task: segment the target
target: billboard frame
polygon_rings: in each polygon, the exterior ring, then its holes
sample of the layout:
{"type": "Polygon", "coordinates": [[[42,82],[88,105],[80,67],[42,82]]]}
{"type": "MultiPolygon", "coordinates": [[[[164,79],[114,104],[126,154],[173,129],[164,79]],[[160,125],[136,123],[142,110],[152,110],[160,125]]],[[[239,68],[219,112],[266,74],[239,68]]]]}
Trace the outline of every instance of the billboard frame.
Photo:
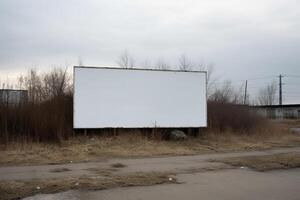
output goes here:
{"type": "Polygon", "coordinates": [[[152,129],[161,128],[166,129],[177,128],[187,128],[189,129],[194,128],[198,129],[199,128],[206,128],[208,125],[208,121],[207,96],[207,81],[208,83],[207,75],[207,71],[201,70],[184,70],[164,69],[143,68],[139,68],[133,67],[133,68],[113,67],[106,67],[86,66],[73,66],[73,130],[87,130],[108,129],[152,129]],[[75,86],[75,78],[76,80],[75,74],[75,70],[76,68],[95,69],[101,69],[122,70],[127,70],[132,71],[136,70],[143,71],[149,71],[170,72],[191,73],[201,73],[205,74],[205,96],[206,102],[205,100],[206,120],[206,126],[192,127],[194,126],[180,127],[159,127],[161,126],[155,127],[106,127],[80,128],[76,128],[74,127],[75,109],[75,95],[76,91],[75,86]]]}

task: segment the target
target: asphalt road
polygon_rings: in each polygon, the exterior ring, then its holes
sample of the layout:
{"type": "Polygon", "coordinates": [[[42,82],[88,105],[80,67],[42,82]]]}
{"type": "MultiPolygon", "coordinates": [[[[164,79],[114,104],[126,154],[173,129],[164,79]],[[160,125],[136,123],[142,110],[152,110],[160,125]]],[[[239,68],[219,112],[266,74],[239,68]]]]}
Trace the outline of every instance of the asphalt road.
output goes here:
{"type": "Polygon", "coordinates": [[[44,195],[39,195],[25,199],[27,200],[83,200],[87,199],[92,200],[152,200],[156,199],[167,200],[201,200],[199,199],[208,200],[300,200],[300,169],[283,170],[268,172],[257,172],[246,169],[231,169],[227,170],[190,174],[184,174],[178,175],[178,179],[184,183],[178,184],[170,184],[141,187],[136,187],[118,188],[106,190],[94,191],[70,191],[56,194],[44,195]]]}

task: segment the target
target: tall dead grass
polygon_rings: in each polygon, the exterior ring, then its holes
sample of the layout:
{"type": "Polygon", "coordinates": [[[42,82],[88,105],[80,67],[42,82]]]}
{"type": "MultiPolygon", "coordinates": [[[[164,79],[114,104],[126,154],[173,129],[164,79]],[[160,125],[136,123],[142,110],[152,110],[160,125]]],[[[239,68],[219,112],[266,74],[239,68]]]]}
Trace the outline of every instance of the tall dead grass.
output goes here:
{"type": "Polygon", "coordinates": [[[8,107],[0,105],[0,131],[1,137],[4,142],[23,140],[33,141],[37,142],[50,141],[61,141],[68,138],[72,133],[72,96],[62,95],[45,101],[40,103],[27,103],[23,105],[18,106],[8,107]]]}
{"type": "MultiPolygon", "coordinates": [[[[260,128],[265,125],[266,125],[267,121],[263,118],[257,115],[249,106],[230,103],[226,103],[215,101],[208,101],[208,126],[210,131],[212,131],[221,133],[226,131],[230,131],[240,133],[245,133],[250,134],[256,131],[255,129],[260,128]]],[[[269,126],[264,126],[267,127],[269,126]]]]}
{"type": "Polygon", "coordinates": [[[72,103],[73,99],[72,92],[72,88],[66,71],[57,68],[45,74],[38,74],[35,70],[31,70],[26,76],[21,76],[19,79],[19,87],[28,91],[28,100],[21,103],[13,104],[9,104],[4,101],[0,101],[0,138],[3,144],[12,141],[20,140],[22,141],[47,142],[51,141],[60,142],[63,140],[68,138],[72,133],[72,119],[73,112],[72,103]]]}
{"type": "Polygon", "coordinates": [[[11,165],[24,165],[47,164],[62,163],[95,161],[104,160],[112,158],[142,157],[180,155],[189,155],[218,152],[224,152],[256,150],[284,147],[300,146],[300,137],[287,131],[286,128],[270,123],[271,128],[266,129],[262,128],[250,135],[233,133],[228,131],[221,132],[223,133],[211,132],[195,139],[190,137],[187,140],[181,141],[149,140],[141,131],[137,130],[116,136],[107,133],[102,135],[98,134],[73,137],[68,140],[64,140],[59,144],[40,143],[32,142],[27,143],[13,142],[6,146],[0,147],[0,165],[4,166],[11,165]]]}

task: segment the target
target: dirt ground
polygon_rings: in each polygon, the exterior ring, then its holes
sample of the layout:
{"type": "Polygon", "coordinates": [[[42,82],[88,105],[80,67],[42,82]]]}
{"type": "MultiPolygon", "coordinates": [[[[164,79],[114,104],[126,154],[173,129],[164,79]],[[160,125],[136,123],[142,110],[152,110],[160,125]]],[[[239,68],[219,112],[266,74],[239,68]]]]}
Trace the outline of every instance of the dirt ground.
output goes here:
{"type": "Polygon", "coordinates": [[[248,156],[242,157],[228,158],[216,161],[221,162],[234,166],[242,167],[246,167],[259,171],[268,171],[278,169],[282,169],[299,168],[300,166],[300,153],[296,153],[295,152],[291,153],[286,153],[270,155],[260,156],[248,156]]]}
{"type": "MultiPolygon", "coordinates": [[[[294,132],[290,132],[288,128],[300,127],[299,121],[281,121],[273,121],[271,127],[258,129],[251,133],[213,132],[206,132],[198,138],[189,137],[186,141],[169,141],[149,139],[137,132],[112,137],[95,135],[90,135],[86,137],[78,136],[60,144],[15,142],[7,146],[0,146],[0,199],[15,199],[38,194],[56,193],[71,190],[101,190],[121,187],[154,185],[161,184],[185,184],[176,178],[180,174],[195,174],[213,172],[218,172],[243,168],[264,171],[279,169],[287,169],[300,167],[300,135],[294,132]]],[[[100,196],[97,192],[96,199],[100,196]]]]}
{"type": "Polygon", "coordinates": [[[153,173],[148,173],[138,173],[123,175],[111,175],[106,174],[107,178],[104,178],[100,176],[88,176],[72,177],[61,179],[62,178],[52,179],[39,179],[27,181],[6,181],[0,183],[0,200],[6,200],[17,199],[41,193],[45,194],[54,193],[75,189],[96,190],[100,190],[119,187],[138,186],[144,186],[160,184],[169,183],[176,183],[176,178],[169,179],[170,174],[166,173],[152,172],[153,173]]]}
{"type": "MultiPolygon", "coordinates": [[[[241,170],[240,164],[247,166],[251,164],[246,165],[247,158],[256,158],[255,166],[271,166],[274,162],[281,163],[291,163],[294,159],[299,161],[300,147],[284,148],[260,151],[255,151],[228,153],[219,153],[185,156],[158,157],[144,158],[130,158],[110,159],[105,161],[78,163],[73,163],[56,165],[3,167],[0,167],[0,199],[6,200],[11,199],[17,199],[38,194],[45,194],[54,193],[71,190],[80,191],[85,194],[89,194],[91,190],[103,190],[122,187],[145,186],[167,184],[186,184],[186,182],[178,178],[185,174],[189,176],[199,177],[188,181],[202,181],[204,185],[207,184],[201,177],[214,172],[222,175],[226,175],[228,170],[234,170],[230,173],[233,177],[237,170],[241,170]],[[233,163],[225,164],[221,162],[235,159],[246,160],[244,163],[240,163],[236,165],[233,163]]],[[[281,165],[281,169],[295,168],[299,165],[281,165]]],[[[78,199],[85,199],[83,196],[78,199]]],[[[61,198],[65,200],[70,198],[61,198]]],[[[260,178],[265,175],[261,174],[260,178]]],[[[212,184],[209,188],[213,188],[212,184]]],[[[248,168],[242,167],[246,170],[248,168]]]]}

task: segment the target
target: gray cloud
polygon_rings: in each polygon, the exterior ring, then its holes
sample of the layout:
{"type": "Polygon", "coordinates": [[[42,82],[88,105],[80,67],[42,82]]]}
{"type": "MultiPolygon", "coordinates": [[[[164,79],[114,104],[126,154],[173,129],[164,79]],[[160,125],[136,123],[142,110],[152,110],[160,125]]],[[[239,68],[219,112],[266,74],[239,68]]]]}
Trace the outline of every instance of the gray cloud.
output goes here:
{"type": "Polygon", "coordinates": [[[293,74],[300,74],[300,55],[300,3],[296,0],[270,0],[262,1],[256,0],[240,1],[236,0],[220,1],[215,0],[209,1],[190,0],[186,1],[178,1],[170,0],[164,1],[142,0],[123,1],[119,0],[89,0],[85,1],[73,0],[64,1],[56,0],[28,0],[24,1],[12,0],[1,0],[0,5],[0,74],[11,74],[24,70],[33,65],[43,69],[52,65],[77,65],[79,55],[83,60],[85,65],[115,65],[117,56],[127,49],[135,58],[140,66],[146,59],[154,63],[161,58],[175,66],[180,55],[184,53],[195,63],[202,61],[214,63],[216,74],[223,79],[245,79],[253,77],[269,75],[276,75],[280,73],[293,74]]]}

